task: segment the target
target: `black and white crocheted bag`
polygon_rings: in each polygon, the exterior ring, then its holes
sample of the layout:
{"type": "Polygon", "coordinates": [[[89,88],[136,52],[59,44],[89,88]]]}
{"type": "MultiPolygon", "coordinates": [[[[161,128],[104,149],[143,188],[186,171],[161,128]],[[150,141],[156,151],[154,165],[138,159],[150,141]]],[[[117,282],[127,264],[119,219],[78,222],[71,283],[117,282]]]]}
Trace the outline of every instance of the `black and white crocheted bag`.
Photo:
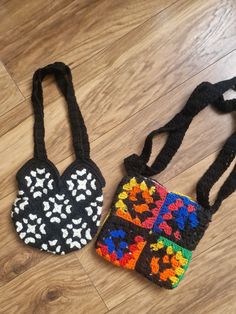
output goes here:
{"type": "Polygon", "coordinates": [[[34,158],[26,162],[23,167],[19,170],[16,176],[19,188],[18,194],[12,208],[12,218],[17,232],[20,238],[27,244],[36,248],[56,254],[64,254],[81,248],[87,244],[95,235],[99,226],[103,200],[102,188],[104,187],[105,181],[100,171],[94,162],[89,158],[90,150],[87,132],[85,124],[77,103],[73,86],[71,73],[69,67],[60,62],[56,62],[36,71],[33,77],[33,82],[32,101],[35,119],[34,126],[34,158]],[[67,168],[61,176],[55,166],[47,157],[44,139],[44,123],[42,81],[47,74],[53,74],[59,88],[67,101],[76,160],[67,168]]]}

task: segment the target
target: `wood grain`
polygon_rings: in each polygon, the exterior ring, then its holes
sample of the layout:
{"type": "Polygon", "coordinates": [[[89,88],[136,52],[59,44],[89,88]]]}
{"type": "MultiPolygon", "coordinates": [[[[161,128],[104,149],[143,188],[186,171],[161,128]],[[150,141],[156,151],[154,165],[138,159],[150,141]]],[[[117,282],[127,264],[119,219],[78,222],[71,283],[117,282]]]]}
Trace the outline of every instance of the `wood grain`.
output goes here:
{"type": "Polygon", "coordinates": [[[23,81],[31,79],[32,72],[38,67],[51,62],[56,59],[64,61],[72,65],[76,65],[92,57],[94,54],[139,25],[149,18],[167,7],[175,1],[172,0],[162,1],[148,0],[143,0],[136,2],[130,0],[126,1],[117,0],[116,2],[87,0],[79,1],[46,1],[43,5],[41,1],[25,1],[20,5],[16,0],[4,5],[5,13],[10,11],[15,18],[10,22],[11,16],[4,17],[2,22],[5,26],[5,30],[0,37],[0,56],[8,68],[15,80],[19,83],[23,81]],[[34,19],[29,19],[29,16],[34,16],[34,19]],[[27,15],[23,14],[27,8],[27,15]],[[14,8],[13,3],[18,3],[14,8]]]}
{"type": "MultiPolygon", "coordinates": [[[[145,135],[155,128],[159,127],[170,119],[174,114],[180,110],[193,88],[203,80],[208,80],[213,82],[222,79],[221,71],[224,69],[224,73],[225,79],[234,75],[234,63],[236,59],[236,53],[232,53],[219,61],[213,66],[208,68],[181,85],[123,122],[107,133],[95,140],[92,115],[87,117],[86,121],[92,144],[92,153],[95,157],[97,162],[101,167],[110,184],[109,180],[115,182],[115,172],[118,180],[119,176],[122,159],[135,151],[139,151],[143,142],[145,135]],[[109,176],[112,167],[113,177],[109,176]],[[145,125],[142,124],[145,118],[145,125]],[[117,149],[117,147],[122,147],[122,149],[117,149]],[[129,146],[125,145],[128,141],[129,146]],[[161,121],[158,117],[162,117],[161,121]]],[[[208,108],[194,120],[186,136],[186,141],[187,145],[183,145],[175,158],[166,171],[161,174],[160,178],[166,179],[189,166],[217,149],[232,131],[234,129],[233,120],[231,115],[220,115],[212,109],[208,108]],[[213,138],[206,147],[202,139],[206,136],[213,138]],[[209,123],[205,124],[205,116],[211,115],[209,123]]],[[[33,120],[32,116],[25,120],[15,128],[11,130],[1,138],[0,157],[4,162],[0,167],[0,171],[2,178],[0,185],[0,191],[3,196],[13,192],[15,187],[15,178],[9,174],[15,171],[27,160],[32,157],[32,126],[33,120]]],[[[68,156],[72,153],[70,133],[67,117],[67,109],[62,98],[45,108],[46,140],[49,156],[56,164],[68,156]]],[[[157,153],[157,146],[155,146],[153,151],[157,153]]],[[[83,111],[86,117],[86,111],[83,111]]]]}
{"type": "MultiPolygon", "coordinates": [[[[144,116],[147,125],[142,127],[146,134],[159,125],[157,118],[161,114],[163,122],[168,120],[173,114],[174,110],[165,111],[168,107],[171,108],[175,107],[176,112],[182,107],[185,100],[187,90],[191,90],[196,85],[207,77],[211,81],[216,81],[220,79],[220,74],[223,68],[225,75],[229,76],[233,75],[233,65],[236,55],[233,53],[198,75],[181,86],[152,104],[147,108],[129,119],[92,143],[92,149],[93,157],[101,167],[107,181],[107,185],[105,191],[105,201],[104,212],[108,209],[116,186],[122,175],[122,162],[123,158],[134,151],[138,152],[144,139],[144,133],[140,134],[140,137],[135,135],[140,133],[140,127],[144,116]],[[123,130],[127,130],[129,125],[133,125],[132,131],[124,134],[123,130]],[[124,147],[118,151],[117,147],[124,147]],[[126,142],[131,144],[127,147],[126,142]],[[156,111],[156,115],[152,114],[156,111]],[[110,176],[111,171],[113,175],[110,176]]],[[[219,115],[210,108],[208,108],[198,116],[191,126],[185,140],[176,157],[165,172],[158,177],[163,183],[206,156],[211,152],[219,148],[221,144],[232,131],[232,117],[227,115],[219,115]],[[205,145],[204,136],[215,139],[215,141],[210,141],[208,145],[205,145]],[[211,116],[211,119],[207,125],[205,122],[205,116],[211,116]],[[202,137],[198,135],[200,129],[202,133],[202,137]],[[219,124],[217,128],[215,126],[219,124]]],[[[25,152],[29,159],[28,148],[30,148],[32,153],[32,124],[27,127],[22,123],[22,128],[15,132],[13,137],[8,137],[5,143],[9,143],[12,138],[16,137],[14,146],[3,144],[5,157],[2,159],[6,161],[2,168],[2,172],[9,171],[1,182],[2,189],[2,193],[6,192],[9,186],[9,193],[16,189],[14,176],[10,175],[13,171],[13,165],[15,165],[15,171],[21,166],[19,156],[23,157],[25,152]],[[9,166],[5,167],[8,160],[9,166]]],[[[57,154],[60,155],[66,145],[62,138],[66,133],[69,139],[69,131],[66,118],[66,109],[61,100],[60,107],[64,112],[56,110],[54,112],[48,111],[53,107],[49,106],[45,111],[46,126],[52,131],[49,138],[53,139],[47,145],[50,155],[53,141],[56,141],[58,148],[57,154]],[[57,117],[59,112],[61,118],[57,117]],[[60,135],[58,140],[58,130],[60,135]]],[[[38,262],[39,255],[26,256],[31,261],[25,265],[24,250],[22,251],[23,257],[17,254],[14,258],[15,248],[19,242],[10,232],[8,235],[7,230],[1,234],[7,234],[2,243],[3,247],[8,247],[4,243],[11,243],[12,249],[10,254],[7,249],[3,254],[4,257],[2,265],[7,265],[3,273],[4,278],[4,282],[9,280],[15,276],[12,272],[8,265],[18,265],[22,272],[26,270],[30,265],[38,262]]],[[[58,165],[60,172],[72,161],[72,156],[58,165]]],[[[11,205],[11,201],[6,201],[5,212],[5,221],[9,220],[8,210],[10,210],[11,205]]],[[[112,272],[118,275],[122,282],[125,282],[119,272],[111,266],[112,272]]],[[[154,153],[158,151],[158,147],[163,141],[163,137],[161,142],[154,146],[154,153]]],[[[134,286],[138,287],[131,274],[130,279],[134,286]]],[[[132,294],[135,288],[128,289],[132,294]]],[[[193,176],[197,173],[191,169],[193,176]]],[[[94,264],[91,268],[98,269],[94,264]]],[[[127,297],[127,292],[125,292],[123,297],[127,297]]],[[[6,135],[11,135],[13,130],[6,135]]],[[[188,194],[193,191],[185,191],[188,194]]],[[[119,299],[116,295],[116,303],[119,299]]],[[[104,271],[107,271],[106,264],[104,271]]],[[[10,222],[5,225],[10,226],[10,222]]],[[[102,283],[101,286],[107,286],[102,283]]],[[[85,268],[87,264],[85,260],[85,268]]],[[[69,152],[69,142],[68,147],[69,152]]]]}
{"type": "MultiPolygon", "coordinates": [[[[1,104],[0,111],[0,117],[1,117],[8,112],[22,101],[23,101],[24,98],[17,86],[7,71],[2,62],[0,62],[0,88],[1,86],[0,93],[1,104]]],[[[1,125],[1,132],[2,130],[2,122],[1,125]]]]}
{"type": "Polygon", "coordinates": [[[76,257],[72,254],[64,257],[58,258],[54,256],[50,256],[38,265],[31,268],[28,272],[21,275],[21,276],[2,288],[0,288],[0,296],[1,308],[4,309],[4,313],[14,314],[15,313],[23,314],[28,313],[77,313],[92,313],[95,308],[97,313],[105,313],[107,309],[98,293],[90,281],[76,257]]]}
{"type": "MultiPolygon", "coordinates": [[[[93,0],[71,1],[64,0],[54,1],[0,1],[0,127],[0,291],[1,313],[89,313],[160,313],[188,313],[231,314],[236,311],[235,293],[236,285],[235,265],[236,219],[235,209],[236,193],[229,197],[215,216],[203,239],[194,253],[193,260],[184,280],[175,291],[160,289],[137,274],[117,268],[97,256],[94,250],[94,241],[82,250],[64,257],[56,257],[25,246],[15,233],[10,217],[10,210],[17,191],[15,173],[33,154],[32,130],[33,124],[32,108],[30,103],[31,79],[34,70],[38,67],[57,60],[61,60],[71,65],[76,94],[86,122],[91,142],[92,157],[100,167],[107,181],[103,217],[107,214],[116,186],[124,174],[123,159],[131,153],[139,153],[146,135],[166,122],[183,107],[192,90],[202,81],[215,82],[235,76],[236,53],[235,49],[236,25],[235,19],[236,5],[234,0],[194,0],[155,0],[119,1],[93,0]]],[[[235,129],[235,115],[220,114],[209,106],[195,118],[178,153],[166,170],[156,178],[169,189],[194,196],[196,182],[214,159],[224,141],[235,129]]],[[[44,83],[46,143],[49,157],[62,172],[74,159],[65,103],[58,91],[52,78],[48,78],[44,83]]],[[[154,158],[167,137],[162,135],[155,143],[152,156],[154,158]]],[[[214,188],[211,197],[212,199],[229,170],[214,188]]],[[[235,92],[229,92],[226,97],[235,97],[235,92]]]]}
{"type": "Polygon", "coordinates": [[[218,314],[225,313],[235,313],[236,309],[236,305],[234,299],[236,286],[236,282],[235,278],[232,274],[235,268],[235,233],[232,233],[229,237],[224,239],[219,245],[214,246],[208,250],[206,254],[201,254],[197,257],[193,259],[184,279],[178,289],[171,291],[165,291],[160,288],[156,288],[150,285],[145,289],[140,290],[140,292],[136,294],[109,312],[110,313],[160,313],[163,311],[168,314],[177,313],[192,313],[196,314],[205,313],[214,313],[218,314]]]}
{"type": "MultiPolygon", "coordinates": [[[[111,264],[105,261],[100,257],[88,246],[81,251],[76,253],[85,269],[90,275],[90,277],[97,288],[106,304],[110,309],[114,307],[118,304],[124,301],[131,295],[136,294],[145,289],[153,285],[139,275],[132,272],[115,267],[111,264]],[[99,265],[99,270],[100,276],[97,276],[97,271],[95,265],[99,265]]],[[[228,198],[222,206],[221,210],[214,216],[213,221],[206,233],[203,240],[199,244],[194,254],[194,258],[206,252],[206,254],[211,247],[219,245],[224,239],[229,237],[236,228],[236,213],[234,209],[234,205],[236,200],[236,196],[235,194],[228,198]]],[[[193,166],[169,181],[165,182],[166,187],[172,191],[176,191],[189,195],[194,196],[193,192],[193,188],[196,184],[196,175],[206,170],[217,155],[214,153],[193,166]]],[[[217,185],[213,189],[213,196],[228,174],[232,167],[225,174],[217,185]]],[[[167,292],[162,294],[163,298],[167,298],[170,294],[167,292]]],[[[139,308],[135,308],[133,313],[139,308]]],[[[233,258],[236,262],[236,257],[233,258]]]]}
{"type": "Polygon", "coordinates": [[[23,244],[23,241],[20,240],[15,231],[11,219],[10,214],[11,206],[15,198],[15,193],[13,193],[1,200],[0,222],[0,239],[1,237],[0,246],[0,288],[26,271],[44,259],[48,255],[43,254],[39,251],[31,248],[23,244]]]}
{"type": "MultiPolygon", "coordinates": [[[[215,0],[207,1],[201,1],[181,0],[152,17],[141,25],[136,27],[121,38],[119,38],[106,48],[85,62],[73,68],[74,83],[78,86],[77,95],[85,114],[87,120],[92,117],[93,121],[93,131],[96,138],[139,110],[146,105],[197,73],[223,56],[235,49],[234,40],[236,33],[234,25],[234,15],[236,8],[234,1],[226,0],[215,6],[215,0]],[[221,20],[225,20],[221,27],[217,27],[221,22],[221,20]],[[168,15],[168,25],[165,23],[168,15]],[[93,116],[97,116],[94,122],[93,116]],[[174,55],[169,54],[172,50],[174,55]]],[[[38,64],[34,61],[34,67],[26,67],[30,69],[26,85],[27,93],[20,87],[25,96],[29,96],[31,84],[29,82],[33,72],[38,64]]],[[[47,94],[54,99],[55,95],[51,90],[47,94]]],[[[69,63],[65,55],[62,60],[69,63]]],[[[12,68],[6,63],[10,69],[12,68]]],[[[17,82],[21,85],[15,77],[17,82]]]]}
{"type": "Polygon", "coordinates": [[[26,99],[19,103],[15,102],[17,101],[12,101],[11,104],[11,110],[4,110],[2,115],[0,115],[0,126],[1,124],[0,133],[0,137],[1,137],[5,134],[12,129],[12,126],[16,127],[17,126],[25,120],[25,117],[29,117],[32,113],[31,103],[29,99],[26,99]]]}

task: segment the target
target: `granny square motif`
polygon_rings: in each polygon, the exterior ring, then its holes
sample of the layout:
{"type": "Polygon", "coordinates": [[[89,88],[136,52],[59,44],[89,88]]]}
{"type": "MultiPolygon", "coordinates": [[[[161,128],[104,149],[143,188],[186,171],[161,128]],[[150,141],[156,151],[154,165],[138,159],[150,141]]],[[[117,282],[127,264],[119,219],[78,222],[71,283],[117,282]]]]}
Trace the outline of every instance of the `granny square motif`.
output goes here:
{"type": "Polygon", "coordinates": [[[142,274],[147,278],[157,284],[166,288],[171,289],[177,287],[179,283],[182,279],[189,265],[190,259],[191,261],[192,252],[180,246],[164,237],[160,236],[160,237],[152,241],[146,245],[140,257],[136,266],[136,270],[142,274]]]}
{"type": "Polygon", "coordinates": [[[100,234],[101,241],[97,241],[97,253],[102,256],[108,261],[113,263],[114,265],[129,269],[134,269],[140,255],[146,243],[146,241],[143,236],[137,234],[131,230],[125,225],[118,225],[115,220],[110,222],[108,226],[107,224],[107,228],[103,228],[100,234]]]}
{"type": "Polygon", "coordinates": [[[116,195],[117,196],[113,210],[115,215],[133,223],[136,225],[148,230],[150,234],[156,233],[164,236],[178,243],[183,245],[189,249],[194,249],[203,234],[203,230],[207,227],[209,216],[202,210],[200,205],[188,197],[177,193],[168,192],[166,188],[153,179],[140,177],[125,177],[119,186],[116,195]]]}
{"type": "Polygon", "coordinates": [[[229,137],[213,163],[198,182],[196,192],[197,200],[176,192],[170,192],[157,181],[150,177],[163,171],[176,153],[194,116],[211,103],[219,110],[225,112],[236,110],[236,99],[224,101],[223,93],[236,85],[236,78],[232,79],[214,84],[206,82],[199,85],[193,92],[184,108],[164,126],[151,132],[147,137],[140,157],[134,153],[123,161],[128,175],[123,178],[116,191],[110,211],[98,236],[95,246],[98,254],[114,265],[136,271],[157,285],[169,289],[177,287],[183,278],[191,260],[192,253],[203,236],[214,214],[219,208],[224,199],[236,190],[236,166],[232,171],[220,189],[213,204],[209,204],[209,194],[211,189],[232,162],[236,154],[236,131],[229,137]],[[154,136],[164,132],[169,133],[167,141],[152,165],[147,166],[152,152],[152,144],[154,136]]]}
{"type": "Polygon", "coordinates": [[[127,176],[123,178],[118,187],[111,211],[112,216],[107,219],[97,239],[96,248],[97,253],[113,264],[124,268],[133,269],[141,273],[146,277],[159,285],[163,286],[170,289],[176,287],[182,279],[190,261],[192,253],[190,250],[195,248],[198,242],[202,236],[208,222],[207,218],[201,210],[201,206],[186,196],[170,192],[155,180],[148,178],[127,176]]]}

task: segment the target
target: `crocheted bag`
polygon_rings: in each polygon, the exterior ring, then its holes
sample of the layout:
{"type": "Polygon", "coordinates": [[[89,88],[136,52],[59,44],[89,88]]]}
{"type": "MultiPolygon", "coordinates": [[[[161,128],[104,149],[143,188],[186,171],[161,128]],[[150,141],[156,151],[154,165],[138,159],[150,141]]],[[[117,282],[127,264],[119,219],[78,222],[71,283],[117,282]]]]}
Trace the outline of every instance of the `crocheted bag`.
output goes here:
{"type": "Polygon", "coordinates": [[[134,154],[125,159],[124,163],[128,175],[123,178],[117,189],[111,210],[99,234],[95,245],[97,253],[110,262],[117,266],[137,271],[153,282],[165,288],[172,289],[178,285],[189,265],[192,253],[207,228],[212,216],[220,206],[223,200],[236,190],[236,166],[233,170],[220,189],[213,205],[209,205],[209,194],[212,187],[225,171],[235,157],[236,141],[236,132],[229,137],[216,159],[197,184],[197,201],[187,196],[169,191],[157,181],[148,177],[159,173],[164,170],[178,149],[194,116],[211,103],[222,112],[230,112],[236,109],[236,100],[224,100],[223,93],[236,84],[236,78],[215,84],[204,82],[195,89],[183,110],[164,126],[152,132],[147,136],[144,147],[140,156],[134,154]],[[152,141],[155,135],[168,131],[169,135],[166,143],[152,165],[147,166],[152,150],[152,141]]]}
{"type": "Polygon", "coordinates": [[[64,254],[74,250],[78,250],[87,244],[93,237],[96,233],[99,225],[103,201],[102,189],[106,183],[100,171],[93,161],[89,158],[90,152],[88,137],[83,118],[77,104],[73,86],[71,73],[69,67],[62,63],[56,62],[36,71],[33,77],[33,82],[32,101],[35,119],[34,126],[34,158],[26,162],[23,167],[19,170],[16,176],[19,188],[18,194],[12,208],[12,217],[16,230],[20,237],[25,243],[38,249],[58,254],[64,254]],[[44,139],[44,121],[43,104],[42,81],[47,74],[54,74],[58,86],[67,101],[76,160],[67,168],[61,176],[55,166],[47,157],[44,139]]]}

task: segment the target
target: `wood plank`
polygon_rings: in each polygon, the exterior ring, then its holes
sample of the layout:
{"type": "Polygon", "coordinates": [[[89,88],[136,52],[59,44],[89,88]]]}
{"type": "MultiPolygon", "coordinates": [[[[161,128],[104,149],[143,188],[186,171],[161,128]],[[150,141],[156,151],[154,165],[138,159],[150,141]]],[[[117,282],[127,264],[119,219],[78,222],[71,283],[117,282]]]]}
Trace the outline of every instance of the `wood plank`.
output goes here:
{"type": "Polygon", "coordinates": [[[159,288],[152,284],[145,289],[134,295],[112,310],[108,313],[125,313],[128,308],[128,313],[158,313],[162,311],[166,313],[194,313],[198,314],[203,313],[215,314],[230,313],[235,313],[236,309],[235,294],[236,285],[235,268],[236,259],[234,254],[236,246],[235,237],[235,232],[225,239],[218,245],[214,246],[206,252],[193,259],[187,272],[185,277],[179,287],[174,290],[169,291],[159,288]]]}
{"type": "Polygon", "coordinates": [[[9,110],[5,109],[2,110],[4,110],[2,115],[0,115],[0,126],[1,124],[0,133],[0,137],[2,136],[12,129],[12,125],[13,126],[15,127],[24,121],[26,116],[27,117],[28,117],[32,115],[32,108],[31,103],[29,99],[26,99],[19,103],[15,102],[11,100],[9,106],[13,107],[9,110]]]}
{"type": "MultiPolygon", "coordinates": [[[[143,278],[139,274],[116,267],[96,255],[94,248],[87,246],[83,250],[76,253],[81,263],[86,270],[109,309],[110,309],[125,301],[128,297],[138,294],[145,289],[149,294],[149,288],[153,285],[143,278]],[[97,269],[99,269],[99,277],[97,274],[97,269]]],[[[213,217],[213,221],[209,227],[194,253],[194,258],[204,255],[208,256],[209,249],[213,246],[217,245],[221,247],[221,244],[224,239],[231,236],[232,232],[236,227],[236,216],[235,207],[236,195],[235,193],[224,202],[219,212],[213,217]]],[[[168,189],[176,191],[189,195],[193,195],[193,187],[195,187],[197,177],[199,177],[199,173],[203,173],[214,159],[216,155],[215,153],[204,159],[176,177],[165,183],[168,189]]],[[[212,197],[218,189],[220,183],[222,183],[233,166],[233,164],[217,185],[214,187],[212,197]]],[[[167,298],[169,295],[161,293],[163,297],[167,298]]],[[[130,302],[128,309],[131,309],[132,307],[130,302]]],[[[146,299],[144,299],[144,308],[146,303],[146,299]]],[[[234,233],[234,239],[236,239],[236,233],[234,233]]],[[[158,304],[155,298],[154,304],[158,304]]],[[[137,307],[134,308],[137,312],[137,307]]],[[[235,275],[233,278],[236,279],[235,275]]]]}
{"type": "MultiPolygon", "coordinates": [[[[104,313],[108,311],[126,313],[156,313],[163,310],[167,313],[232,313],[236,312],[235,292],[236,288],[235,263],[235,193],[228,199],[217,214],[195,252],[190,269],[179,288],[172,292],[160,289],[137,274],[116,268],[97,256],[92,243],[82,250],[64,257],[55,257],[27,247],[17,237],[10,219],[10,210],[17,188],[15,177],[16,170],[32,155],[32,131],[33,121],[30,99],[24,99],[15,82],[27,98],[30,94],[32,72],[38,67],[59,59],[69,63],[72,68],[77,97],[81,104],[92,143],[92,157],[98,164],[107,180],[103,217],[107,212],[117,184],[124,173],[123,158],[132,153],[139,153],[146,134],[169,120],[183,105],[194,87],[204,80],[215,82],[235,75],[235,40],[236,34],[235,21],[236,3],[232,0],[215,1],[189,0],[156,0],[121,1],[89,0],[29,1],[3,0],[0,4],[0,60],[6,62],[7,68],[0,62],[0,94],[1,98],[0,121],[0,197],[1,201],[0,222],[0,300],[3,313],[104,313]]],[[[168,168],[156,178],[170,189],[193,195],[196,181],[215,157],[215,153],[235,127],[233,116],[220,114],[208,108],[194,120],[179,152],[168,168]]],[[[72,154],[66,107],[50,77],[45,83],[45,100],[46,140],[49,156],[62,172],[74,158],[72,154]]],[[[164,141],[165,135],[155,141],[153,158],[164,141]]],[[[212,194],[213,198],[219,185],[218,183],[212,194]]]]}
{"type": "MultiPolygon", "coordinates": [[[[177,2],[164,11],[150,19],[141,26],[130,32],[105,50],[102,54],[97,54],[94,61],[81,65],[78,75],[84,77],[83,72],[90,73],[92,68],[90,64],[94,65],[97,73],[95,78],[90,76],[88,82],[80,88],[78,95],[83,109],[92,108],[88,115],[92,117],[96,116],[97,120],[93,124],[93,129],[97,138],[114,126],[132,115],[189,78],[205,68],[236,48],[232,40],[235,36],[234,15],[230,14],[236,11],[236,3],[231,1],[224,1],[217,5],[215,1],[201,1],[182,0],[177,2]],[[230,24],[223,23],[221,28],[216,28],[222,18],[230,24]],[[99,74],[99,65],[102,61],[102,70],[99,74]],[[168,26],[165,22],[168,15],[168,26]]],[[[74,72],[75,77],[77,73],[77,67],[74,72]]]]}
{"type": "Polygon", "coordinates": [[[2,23],[6,29],[0,36],[0,46],[1,56],[14,78],[18,83],[30,79],[33,71],[38,67],[54,61],[56,59],[65,61],[71,64],[76,65],[92,57],[94,54],[139,25],[177,0],[158,1],[152,0],[141,0],[135,3],[131,0],[125,1],[120,0],[115,2],[105,1],[84,0],[82,1],[48,1],[43,4],[39,1],[28,1],[23,3],[15,1],[3,4],[3,19],[2,23]],[[6,17],[6,12],[10,12],[12,14],[6,17]],[[35,17],[30,20],[29,15],[35,17]],[[28,13],[24,16],[25,10],[28,13]]]}
{"type": "MultiPolygon", "coordinates": [[[[10,111],[13,107],[20,103],[24,98],[20,91],[13,80],[9,74],[1,61],[0,62],[0,97],[1,101],[0,112],[0,118],[6,113],[10,111]]],[[[3,125],[1,122],[1,132],[2,130],[3,125]]]]}
{"type": "MultiPolygon", "coordinates": [[[[1,272],[0,281],[0,285],[3,286],[22,274],[41,261],[48,255],[25,246],[18,238],[13,228],[10,217],[10,208],[13,201],[14,195],[11,195],[2,201],[2,210],[0,215],[1,225],[0,231],[1,245],[1,254],[0,265],[1,272]]],[[[115,298],[118,303],[122,302],[124,295],[127,296],[141,287],[144,288],[145,283],[140,276],[119,269],[105,262],[95,254],[93,244],[90,244],[77,254],[93,280],[98,284],[98,288],[103,287],[108,287],[104,289],[113,297],[113,288],[110,287],[109,282],[112,277],[111,285],[114,285],[114,282],[125,289],[119,289],[120,292],[115,294],[115,298]],[[97,276],[97,269],[99,269],[99,276],[97,276]]],[[[221,241],[222,237],[226,237],[231,234],[233,226],[228,224],[229,218],[234,216],[234,206],[235,194],[226,203],[227,212],[224,215],[224,208],[214,217],[214,222],[210,227],[206,234],[207,239],[201,242],[198,248],[199,254],[207,250],[211,246],[221,241]]],[[[175,189],[176,181],[181,192],[191,195],[196,179],[196,173],[205,170],[215,157],[215,154],[212,155],[202,161],[197,166],[194,166],[170,181],[166,185],[170,190],[175,189]]]]}
{"type": "Polygon", "coordinates": [[[1,309],[2,313],[7,313],[11,314],[16,313],[51,313],[92,313],[95,308],[97,313],[105,313],[107,309],[104,303],[81,266],[78,260],[72,253],[60,258],[50,255],[43,261],[22,275],[0,289],[0,295],[1,309]]]}
{"type": "MultiPolygon", "coordinates": [[[[33,28],[45,20],[49,19],[51,15],[57,13],[71,2],[67,0],[59,0],[55,2],[50,0],[43,2],[43,3],[37,0],[33,2],[29,0],[25,0],[23,3],[19,3],[17,0],[13,0],[9,1],[1,1],[0,6],[1,7],[0,14],[0,28],[2,32],[1,37],[3,37],[3,33],[7,34],[11,34],[11,37],[5,38],[1,42],[1,48],[3,48],[5,43],[7,47],[17,40],[20,35],[24,32],[26,33],[32,31],[32,27],[33,28]]],[[[17,54],[16,50],[14,53],[17,54]]],[[[11,50],[8,51],[11,53],[11,50]]]]}
{"type": "MultiPolygon", "coordinates": [[[[78,66],[73,63],[64,54],[60,59],[72,65],[74,81],[78,97],[82,107],[93,119],[93,128],[97,137],[112,128],[114,124],[119,123],[162,95],[216,61],[226,54],[235,49],[234,40],[235,35],[234,18],[234,12],[236,12],[236,5],[234,1],[224,0],[219,4],[214,0],[207,1],[199,0],[195,1],[187,0],[180,0],[159,14],[151,18],[147,22],[131,31],[120,39],[116,40],[105,49],[78,66]],[[168,26],[165,24],[168,15],[168,26]],[[226,23],[221,23],[222,19],[226,23]]],[[[16,80],[25,96],[29,96],[31,92],[31,86],[30,82],[33,71],[40,65],[33,59],[33,67],[27,66],[27,83],[16,80]]],[[[49,91],[45,90],[50,100],[55,100],[55,90],[49,87],[49,91]]],[[[47,60],[41,60],[40,66],[45,65],[47,60]]],[[[23,66],[18,72],[22,76],[23,66]]],[[[73,61],[79,54],[73,55],[73,61]]],[[[14,63],[13,70],[18,67],[14,63]]],[[[7,63],[11,72],[11,66],[7,63]]],[[[15,126],[14,122],[11,127],[15,126]]]]}
{"type": "MultiPolygon", "coordinates": [[[[197,84],[204,80],[208,80],[214,82],[231,77],[235,73],[234,69],[234,65],[236,58],[236,53],[234,52],[195,76],[190,80],[159,99],[148,106],[96,140],[97,136],[95,128],[96,124],[95,115],[89,110],[83,110],[84,116],[92,144],[92,153],[95,160],[101,167],[107,180],[108,186],[113,183],[120,177],[120,168],[122,164],[123,158],[134,152],[139,152],[145,137],[149,132],[165,123],[177,112],[183,107],[185,101],[197,84]],[[112,168],[113,177],[109,176],[112,168]]],[[[231,115],[221,115],[207,107],[193,122],[184,142],[177,155],[173,160],[167,170],[162,173],[159,177],[165,181],[195,163],[200,159],[205,157],[215,151],[232,131],[234,127],[233,118],[231,115]],[[212,139],[206,146],[203,140],[207,137],[212,139]],[[209,115],[211,118],[208,124],[205,123],[205,117],[209,115]]],[[[33,149],[32,144],[32,130],[33,124],[32,117],[30,117],[11,130],[0,139],[0,159],[5,161],[0,166],[1,179],[0,188],[0,193],[2,197],[14,191],[15,187],[14,183],[15,179],[13,175],[26,160],[31,158],[33,149]]],[[[55,102],[45,108],[46,141],[50,160],[51,159],[57,164],[72,153],[71,146],[71,141],[66,109],[62,98],[55,102]]],[[[108,114],[113,119],[113,125],[116,125],[115,118],[108,114]]],[[[152,151],[157,152],[157,144],[152,151]]],[[[69,164],[70,159],[63,164],[69,164]]]]}

